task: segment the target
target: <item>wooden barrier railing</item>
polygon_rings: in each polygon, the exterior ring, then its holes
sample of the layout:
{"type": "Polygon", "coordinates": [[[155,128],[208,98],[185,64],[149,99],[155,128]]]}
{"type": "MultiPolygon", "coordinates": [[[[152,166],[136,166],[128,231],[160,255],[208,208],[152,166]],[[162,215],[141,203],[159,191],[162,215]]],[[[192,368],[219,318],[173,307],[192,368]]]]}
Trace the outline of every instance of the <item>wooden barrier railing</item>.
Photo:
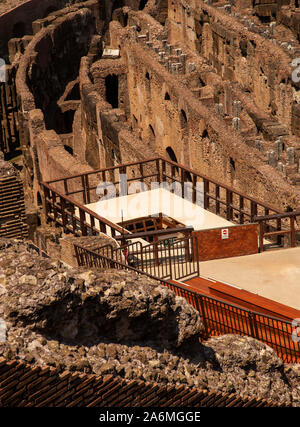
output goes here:
{"type": "MultiPolygon", "coordinates": [[[[50,181],[42,184],[46,190],[47,205],[46,209],[51,206],[51,199],[49,199],[49,191],[59,194],[62,203],[63,197],[69,204],[74,202],[80,210],[82,218],[88,210],[84,205],[99,201],[99,193],[112,197],[128,194],[137,191],[130,186],[138,182],[141,190],[161,187],[165,187],[179,195],[232,222],[241,224],[252,223],[256,217],[283,213],[279,210],[265,203],[244,194],[181,165],[161,157],[158,157],[139,162],[133,162],[50,181]]],[[[86,227],[84,222],[78,222],[86,227]]],[[[56,209],[52,203],[52,209],[56,209]]],[[[71,227],[69,231],[76,229],[71,227]]],[[[101,222],[105,223],[103,217],[101,222]]],[[[52,221],[57,221],[53,217],[52,221]]]]}
{"type": "Polygon", "coordinates": [[[163,285],[174,291],[177,295],[185,298],[200,314],[204,326],[204,330],[201,334],[200,339],[205,339],[211,336],[231,333],[234,334],[250,336],[263,342],[272,347],[281,359],[286,363],[300,363],[300,343],[293,340],[292,336],[294,329],[291,322],[280,319],[253,311],[241,308],[235,305],[224,302],[218,299],[204,295],[188,289],[173,282],[153,276],[142,270],[132,267],[103,255],[87,249],[79,245],[74,245],[78,263],[77,265],[100,268],[113,268],[129,270],[138,274],[142,274],[152,278],[158,281],[163,285]]]}
{"type": "Polygon", "coordinates": [[[122,235],[128,233],[128,231],[104,218],[98,215],[86,207],[74,201],[68,196],[64,195],[57,191],[51,188],[46,184],[42,184],[44,191],[46,215],[47,219],[62,227],[65,233],[70,232],[76,235],[80,236],[97,235],[101,232],[114,237],[118,234],[122,235]]]}
{"type": "Polygon", "coordinates": [[[162,279],[178,280],[182,280],[192,276],[199,277],[200,271],[198,256],[198,244],[196,236],[190,236],[174,240],[167,238],[161,241],[157,241],[151,244],[143,245],[140,241],[133,243],[124,245],[118,248],[113,248],[110,244],[93,250],[95,252],[122,263],[127,262],[125,263],[136,268],[152,276],[159,277],[162,279]]]}
{"type": "Polygon", "coordinates": [[[259,248],[260,252],[265,251],[264,239],[268,239],[272,242],[276,242],[277,245],[282,245],[282,241],[284,237],[288,237],[285,240],[285,247],[295,247],[297,242],[297,235],[300,231],[300,228],[296,228],[299,222],[297,217],[300,217],[300,211],[287,212],[289,213],[271,215],[263,216],[258,216],[254,218],[254,222],[258,222],[259,228],[259,248]]]}

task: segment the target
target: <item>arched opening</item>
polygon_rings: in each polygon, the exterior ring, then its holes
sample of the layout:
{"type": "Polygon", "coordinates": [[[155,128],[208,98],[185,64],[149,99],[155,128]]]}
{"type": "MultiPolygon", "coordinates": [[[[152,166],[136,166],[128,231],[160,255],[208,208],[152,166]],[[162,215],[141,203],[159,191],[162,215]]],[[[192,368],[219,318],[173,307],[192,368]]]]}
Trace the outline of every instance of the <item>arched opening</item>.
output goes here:
{"type": "Polygon", "coordinates": [[[299,0],[295,0],[295,8],[299,8],[299,0]]]}
{"type": "Polygon", "coordinates": [[[120,22],[122,26],[123,27],[127,27],[128,23],[128,13],[124,14],[123,14],[121,18],[121,22],[120,22]]]}
{"type": "Polygon", "coordinates": [[[73,148],[69,146],[65,145],[64,146],[65,152],[66,150],[69,154],[73,155],[73,148]]]}
{"type": "Polygon", "coordinates": [[[147,71],[145,76],[147,80],[150,80],[150,76],[148,72],[147,71]]]}
{"type": "Polygon", "coordinates": [[[187,125],[187,116],[184,110],[181,110],[180,115],[180,120],[181,128],[185,128],[187,125]]]}
{"type": "Polygon", "coordinates": [[[229,160],[231,168],[235,171],[235,162],[232,158],[231,156],[229,159],[229,160]]]}
{"type": "Polygon", "coordinates": [[[138,127],[138,120],[134,114],[133,116],[133,127],[136,128],[138,127]]]}
{"type": "MultiPolygon", "coordinates": [[[[170,146],[166,148],[166,151],[168,155],[172,161],[178,163],[176,155],[173,149],[170,146]]],[[[178,167],[176,167],[176,171],[178,172],[178,167]]]]}
{"type": "Polygon", "coordinates": [[[180,113],[180,125],[182,132],[182,136],[185,137],[188,135],[188,123],[187,116],[184,110],[181,110],[180,113]]]}
{"type": "Polygon", "coordinates": [[[119,104],[119,99],[118,101],[119,96],[118,91],[119,93],[118,82],[118,76],[113,74],[114,75],[108,75],[105,79],[106,99],[107,102],[111,104],[113,108],[118,108],[119,104]]]}
{"type": "Polygon", "coordinates": [[[155,132],[151,124],[149,124],[149,142],[151,146],[154,146],[155,144],[156,137],[155,132]]]}
{"type": "Polygon", "coordinates": [[[39,192],[37,192],[37,202],[38,206],[42,206],[42,200],[41,196],[39,192]]]}
{"type": "Polygon", "coordinates": [[[148,1],[149,0],[141,0],[139,6],[139,10],[143,10],[145,7],[148,1]]]}
{"type": "Polygon", "coordinates": [[[155,132],[151,124],[150,123],[149,128],[151,133],[155,138],[155,132]]]}
{"type": "Polygon", "coordinates": [[[18,23],[14,24],[12,34],[13,34],[13,38],[20,38],[24,36],[26,32],[26,28],[25,23],[21,22],[16,22],[18,23]]]}
{"type": "Polygon", "coordinates": [[[208,136],[208,134],[207,129],[204,129],[201,136],[203,137],[201,138],[207,138],[208,136]]]}
{"type": "Polygon", "coordinates": [[[170,100],[171,99],[169,93],[167,92],[166,91],[164,99],[166,100],[170,100]]]}

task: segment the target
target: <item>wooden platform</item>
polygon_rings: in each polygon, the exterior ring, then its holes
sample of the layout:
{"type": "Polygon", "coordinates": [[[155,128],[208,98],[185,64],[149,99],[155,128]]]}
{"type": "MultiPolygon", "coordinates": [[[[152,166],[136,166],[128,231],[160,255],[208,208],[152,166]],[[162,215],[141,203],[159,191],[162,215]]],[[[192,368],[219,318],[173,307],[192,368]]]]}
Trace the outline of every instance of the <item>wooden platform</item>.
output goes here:
{"type": "Polygon", "coordinates": [[[293,308],[261,296],[242,289],[220,282],[211,279],[200,277],[196,277],[185,282],[188,286],[188,288],[205,294],[206,295],[220,299],[225,302],[236,305],[240,307],[286,320],[291,321],[296,318],[300,318],[300,311],[293,308]]]}

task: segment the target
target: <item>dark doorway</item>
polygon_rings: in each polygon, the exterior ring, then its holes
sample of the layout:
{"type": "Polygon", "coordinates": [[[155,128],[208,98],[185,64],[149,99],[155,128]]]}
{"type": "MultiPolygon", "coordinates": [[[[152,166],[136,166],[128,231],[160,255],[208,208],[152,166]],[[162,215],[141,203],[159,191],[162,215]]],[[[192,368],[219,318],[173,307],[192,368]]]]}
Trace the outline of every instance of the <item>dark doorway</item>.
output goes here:
{"type": "MultiPolygon", "coordinates": [[[[177,163],[178,163],[177,158],[173,149],[170,146],[166,148],[166,151],[171,160],[177,163]]],[[[178,172],[178,167],[176,167],[176,171],[178,172]]]]}
{"type": "Polygon", "coordinates": [[[42,200],[41,196],[39,192],[37,192],[37,202],[38,206],[42,206],[42,200]]]}
{"type": "Polygon", "coordinates": [[[187,122],[187,118],[186,114],[184,110],[181,110],[180,116],[181,126],[182,128],[186,126],[187,122]]]}
{"type": "Polygon", "coordinates": [[[106,98],[107,102],[111,104],[113,108],[118,108],[119,104],[118,99],[118,77],[115,75],[109,75],[105,78],[106,98]]]}
{"type": "Polygon", "coordinates": [[[73,151],[72,147],[65,145],[64,144],[64,148],[69,154],[73,155],[73,151]]]}
{"type": "Polygon", "coordinates": [[[169,156],[171,160],[177,163],[178,163],[177,158],[174,151],[171,147],[167,147],[166,151],[169,156]]]}
{"type": "Polygon", "coordinates": [[[139,10],[143,10],[145,7],[148,1],[149,0],[141,0],[139,6],[139,10]]]}

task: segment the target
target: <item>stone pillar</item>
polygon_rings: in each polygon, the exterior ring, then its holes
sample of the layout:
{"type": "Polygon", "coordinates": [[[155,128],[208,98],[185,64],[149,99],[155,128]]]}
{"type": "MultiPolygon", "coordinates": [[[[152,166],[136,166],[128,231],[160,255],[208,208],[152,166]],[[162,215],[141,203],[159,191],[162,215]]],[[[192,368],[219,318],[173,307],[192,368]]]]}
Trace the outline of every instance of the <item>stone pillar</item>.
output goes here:
{"type": "Polygon", "coordinates": [[[241,110],[242,106],[241,108],[241,102],[237,100],[236,99],[233,103],[233,116],[236,117],[240,117],[241,110]]]}
{"type": "Polygon", "coordinates": [[[179,73],[179,69],[178,64],[174,63],[172,64],[171,65],[171,70],[172,74],[177,74],[179,73]]]}
{"type": "Polygon", "coordinates": [[[276,22],[271,22],[270,25],[270,34],[273,35],[274,34],[274,30],[276,26],[276,22]]]}
{"type": "Polygon", "coordinates": [[[277,162],[276,153],[272,150],[271,150],[267,152],[268,160],[268,164],[273,167],[276,167],[277,166],[277,162]]]}
{"type": "Polygon", "coordinates": [[[295,162],[295,151],[294,147],[289,147],[288,149],[287,147],[286,154],[286,161],[287,165],[293,165],[295,162]]]}
{"type": "Polygon", "coordinates": [[[137,27],[135,26],[131,26],[132,34],[133,32],[136,41],[138,41],[137,27]]]}
{"type": "Polygon", "coordinates": [[[215,109],[216,113],[220,115],[221,116],[223,116],[223,104],[220,103],[218,104],[219,103],[215,104],[215,109]]]}
{"type": "Polygon", "coordinates": [[[160,62],[163,62],[165,56],[165,52],[164,51],[160,51],[162,52],[159,52],[160,62]]]}
{"type": "Polygon", "coordinates": [[[190,73],[194,71],[195,71],[196,67],[195,68],[195,63],[189,63],[188,66],[188,72],[190,73]]]}
{"type": "Polygon", "coordinates": [[[187,54],[181,54],[180,56],[183,72],[183,74],[186,74],[186,68],[187,54]]]}
{"type": "Polygon", "coordinates": [[[167,44],[167,50],[170,56],[173,54],[173,45],[171,44],[167,44]]]}
{"type": "Polygon", "coordinates": [[[232,126],[235,130],[239,131],[241,126],[240,122],[240,118],[236,117],[234,117],[232,121],[232,126]]]}
{"type": "Polygon", "coordinates": [[[274,150],[277,156],[278,160],[279,160],[283,151],[283,144],[282,140],[279,139],[274,142],[274,150]]]}
{"type": "Polygon", "coordinates": [[[165,39],[163,40],[162,41],[162,46],[165,51],[167,47],[167,40],[165,39]]]}
{"type": "Polygon", "coordinates": [[[255,148],[262,152],[264,150],[263,143],[261,140],[255,140],[255,148]]]}

